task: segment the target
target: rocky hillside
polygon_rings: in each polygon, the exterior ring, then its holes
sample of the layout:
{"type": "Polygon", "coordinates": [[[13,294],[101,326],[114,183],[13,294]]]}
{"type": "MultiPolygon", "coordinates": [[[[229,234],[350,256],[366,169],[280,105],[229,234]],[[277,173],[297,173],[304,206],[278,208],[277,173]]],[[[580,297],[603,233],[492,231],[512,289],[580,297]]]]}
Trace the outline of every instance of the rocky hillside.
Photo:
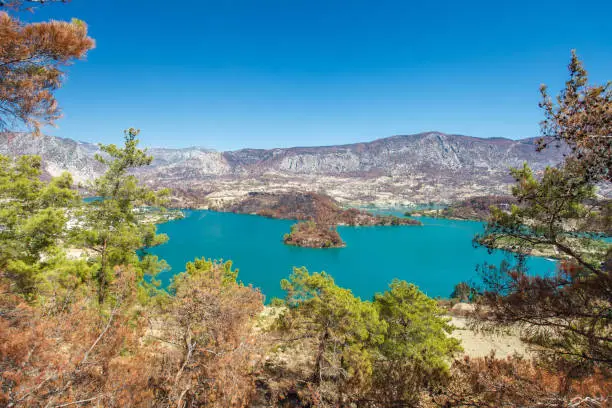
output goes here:
{"type": "Polygon", "coordinates": [[[519,165],[526,161],[531,162],[537,168],[559,161],[559,153],[536,154],[535,149],[535,139],[527,139],[516,141],[505,139],[485,139],[431,132],[407,136],[396,136],[377,140],[372,142],[337,146],[260,150],[248,149],[224,153],[224,158],[236,173],[276,171],[289,174],[312,174],[342,176],[351,176],[406,175],[417,171],[432,175],[448,172],[461,171],[476,173],[504,170],[509,166],[519,165]]]}
{"type": "Polygon", "coordinates": [[[43,159],[44,170],[47,175],[56,176],[65,171],[69,171],[77,181],[84,181],[99,175],[105,169],[94,158],[95,153],[99,151],[98,147],[94,144],[78,142],[73,140],[46,136],[35,137],[30,135],[22,134],[0,133],[0,154],[11,156],[26,155],[40,155],[43,159]]]}
{"type": "MultiPolygon", "coordinates": [[[[247,149],[225,152],[217,152],[202,148],[166,149],[153,148],[148,151],[155,157],[153,165],[138,174],[142,179],[152,184],[171,187],[177,192],[177,204],[199,206],[236,199],[251,191],[322,191],[343,202],[388,204],[393,205],[412,202],[449,201],[477,195],[508,193],[508,168],[527,162],[537,170],[559,163],[563,153],[555,148],[538,154],[535,150],[535,139],[512,140],[499,138],[489,139],[429,132],[407,136],[395,136],[366,143],[320,147],[301,147],[281,149],[247,149]]],[[[39,154],[43,157],[45,169],[52,176],[68,169],[81,182],[101,173],[102,169],[92,157],[98,149],[94,144],[47,136],[38,137],[22,134],[0,134],[0,154],[18,155],[25,154],[39,154]]]]}

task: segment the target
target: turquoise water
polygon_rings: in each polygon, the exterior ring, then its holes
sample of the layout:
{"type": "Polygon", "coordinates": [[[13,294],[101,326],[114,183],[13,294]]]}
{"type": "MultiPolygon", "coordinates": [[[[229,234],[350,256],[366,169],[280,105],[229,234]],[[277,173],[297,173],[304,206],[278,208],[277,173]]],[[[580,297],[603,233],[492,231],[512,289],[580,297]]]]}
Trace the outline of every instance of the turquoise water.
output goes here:
{"type": "MultiPolygon", "coordinates": [[[[240,271],[238,279],[261,289],[268,299],[284,296],[278,281],[290,275],[293,266],[305,266],[311,271],[325,271],[332,274],[338,284],[351,289],[355,294],[365,299],[371,298],[374,293],[384,291],[394,277],[414,283],[430,296],[448,297],[456,283],[463,281],[478,281],[476,266],[485,262],[499,264],[508,255],[501,250],[489,255],[485,248],[473,248],[472,241],[474,234],[483,230],[483,224],[479,222],[421,218],[425,226],[379,227],[340,227],[339,232],[347,244],[347,248],[315,249],[286,246],[282,241],[283,234],[287,233],[294,221],[270,219],[258,216],[197,210],[185,212],[186,218],[159,225],[159,231],[169,235],[169,242],[148,251],[168,261],[173,270],[159,275],[164,285],[168,284],[173,275],[184,270],[185,263],[197,257],[231,260],[240,271]]],[[[545,259],[532,257],[527,261],[531,272],[548,273],[554,271],[555,263],[545,259]]]]}

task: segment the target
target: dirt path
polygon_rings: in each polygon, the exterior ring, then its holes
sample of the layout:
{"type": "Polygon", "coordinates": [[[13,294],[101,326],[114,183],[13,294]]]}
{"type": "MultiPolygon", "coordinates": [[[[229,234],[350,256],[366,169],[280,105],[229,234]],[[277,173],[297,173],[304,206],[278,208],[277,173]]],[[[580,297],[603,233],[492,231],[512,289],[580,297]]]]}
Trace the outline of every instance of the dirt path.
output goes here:
{"type": "Polygon", "coordinates": [[[495,351],[495,355],[500,358],[506,357],[516,353],[527,356],[529,353],[527,346],[520,339],[517,333],[502,335],[497,335],[489,333],[484,334],[475,332],[467,327],[467,319],[463,317],[452,317],[451,322],[457,329],[452,333],[452,337],[461,340],[465,355],[472,357],[483,357],[489,355],[492,350],[495,351]]]}

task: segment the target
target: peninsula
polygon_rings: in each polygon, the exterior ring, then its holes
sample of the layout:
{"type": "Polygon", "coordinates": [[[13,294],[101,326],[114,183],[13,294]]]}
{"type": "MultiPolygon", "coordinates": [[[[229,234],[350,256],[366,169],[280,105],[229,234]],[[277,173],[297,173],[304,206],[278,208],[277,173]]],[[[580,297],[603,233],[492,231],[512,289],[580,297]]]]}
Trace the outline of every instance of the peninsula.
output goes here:
{"type": "Polygon", "coordinates": [[[377,215],[353,208],[345,209],[329,196],[313,192],[302,193],[298,192],[278,193],[250,192],[247,196],[235,202],[214,208],[214,210],[246,214],[253,214],[280,219],[290,219],[302,221],[292,226],[290,233],[286,234],[283,239],[285,244],[313,248],[334,248],[346,246],[335,227],[339,225],[358,226],[382,226],[421,225],[420,221],[402,217],[377,215]]]}

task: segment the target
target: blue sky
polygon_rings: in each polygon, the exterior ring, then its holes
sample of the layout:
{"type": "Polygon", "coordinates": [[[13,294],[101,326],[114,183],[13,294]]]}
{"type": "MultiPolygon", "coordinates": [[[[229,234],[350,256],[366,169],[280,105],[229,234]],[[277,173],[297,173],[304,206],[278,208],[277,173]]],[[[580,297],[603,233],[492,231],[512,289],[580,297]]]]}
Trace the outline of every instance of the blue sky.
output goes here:
{"type": "Polygon", "coordinates": [[[612,13],[612,1],[442,1],[232,0],[201,1],[113,0],[72,0],[70,4],[45,6],[21,18],[31,21],[77,17],[86,21],[98,45],[87,58],[71,67],[64,88],[56,93],[65,115],[48,134],[95,142],[120,142],[124,127],[141,127],[143,145],[177,147],[197,145],[223,150],[247,147],[273,147],[353,143],[394,135],[433,130],[477,136],[518,138],[538,135],[541,113],[537,107],[539,83],[548,83],[555,92],[564,85],[571,48],[576,48],[595,82],[612,80],[612,31],[607,24],[612,13]]]}

